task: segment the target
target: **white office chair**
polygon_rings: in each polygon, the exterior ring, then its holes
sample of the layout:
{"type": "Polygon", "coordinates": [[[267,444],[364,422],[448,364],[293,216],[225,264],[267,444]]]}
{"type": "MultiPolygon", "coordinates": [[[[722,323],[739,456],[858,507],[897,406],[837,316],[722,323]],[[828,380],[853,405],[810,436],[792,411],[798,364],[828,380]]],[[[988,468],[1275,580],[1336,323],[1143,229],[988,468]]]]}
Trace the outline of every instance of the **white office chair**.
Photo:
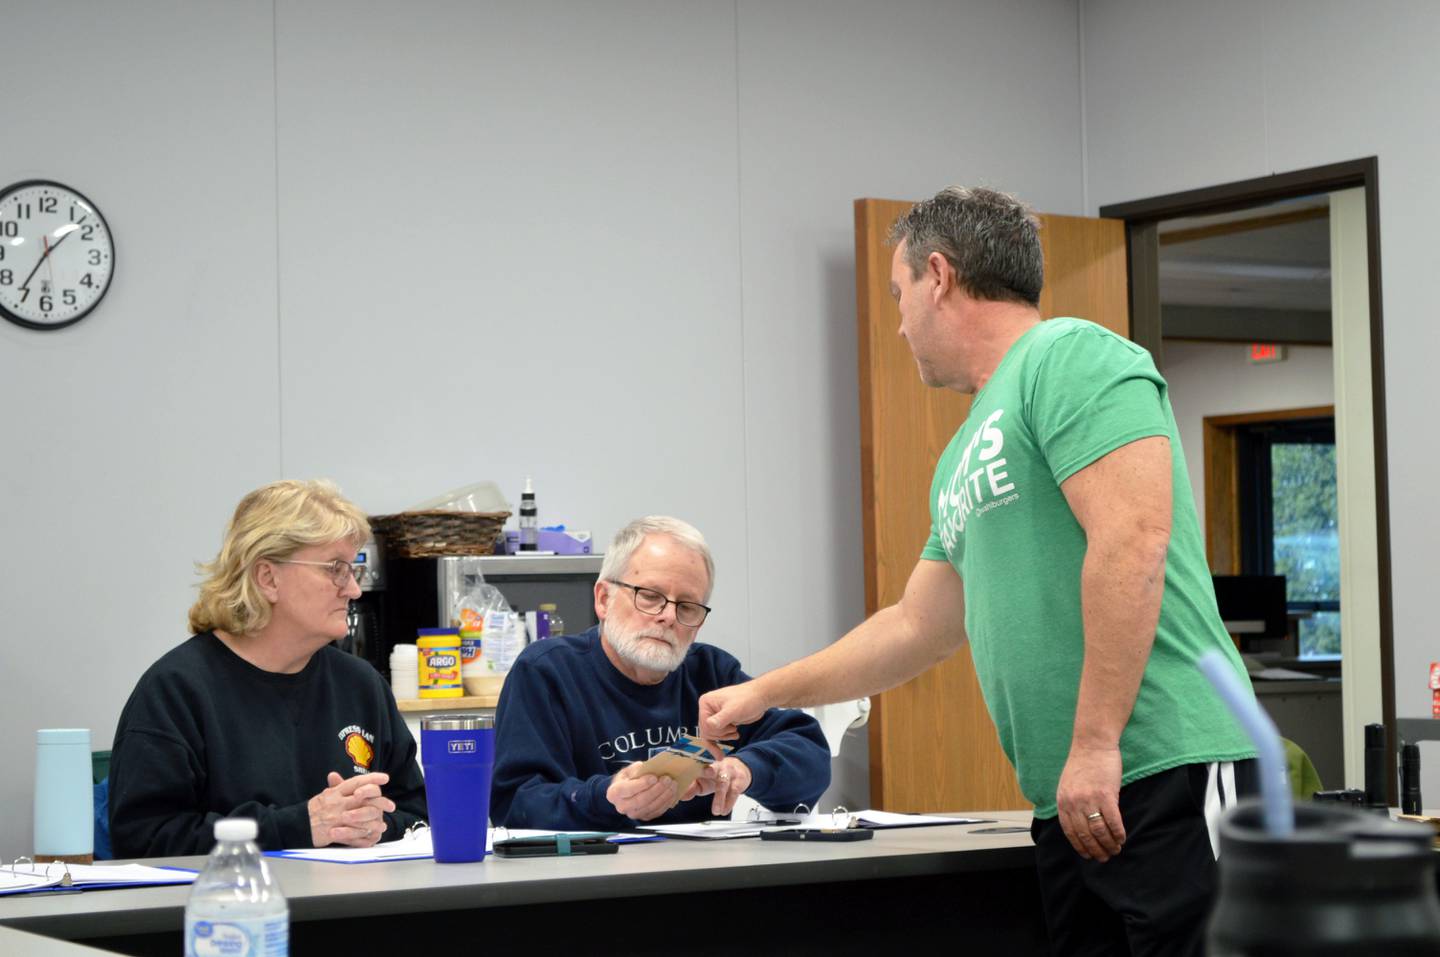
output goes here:
{"type": "MultiPolygon", "coordinates": [[[[847,731],[864,726],[868,721],[870,710],[870,701],[868,697],[855,700],[801,709],[818,720],[833,759],[838,757],[847,731]]],[[[747,795],[740,795],[732,811],[732,820],[745,821],[753,810],[761,809],[759,804],[747,795]]],[[[785,811],[790,809],[775,809],[785,811]]]]}

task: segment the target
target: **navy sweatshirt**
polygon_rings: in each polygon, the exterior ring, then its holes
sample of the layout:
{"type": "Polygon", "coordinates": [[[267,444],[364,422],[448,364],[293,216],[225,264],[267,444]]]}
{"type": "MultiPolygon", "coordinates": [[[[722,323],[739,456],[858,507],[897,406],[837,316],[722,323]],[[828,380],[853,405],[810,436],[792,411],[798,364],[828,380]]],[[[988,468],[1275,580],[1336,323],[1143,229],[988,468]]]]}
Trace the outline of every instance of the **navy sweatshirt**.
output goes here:
{"type": "Polygon", "coordinates": [[[117,858],[203,854],[214,846],[213,825],[221,816],[256,818],[261,849],[303,848],[312,844],[307,800],[325,789],[328,771],[347,777],[370,771],[388,771],[391,780],[381,790],[398,805],[381,840],[391,840],[427,815],[423,782],[416,760],[416,745],[383,679],[369,663],[326,645],[296,674],[269,673],[246,662],[209,632],[194,636],[159,659],[140,679],[121,715],[115,735],[111,762],[109,810],[113,851],[117,858]]]}
{"type": "MultiPolygon", "coordinates": [[[[656,685],[636,684],[612,665],[601,646],[598,627],[581,634],[534,642],[519,655],[503,686],[496,717],[497,741],[490,811],[493,824],[514,828],[629,830],[639,824],[681,823],[714,818],[709,794],[683,802],[653,821],[637,822],[620,815],[604,796],[613,775],[632,762],[645,760],[684,733],[697,733],[699,697],[708,691],[749,680],[734,657],[712,645],[693,643],[681,666],[656,685]]],[[[798,710],[771,709],[756,723],[743,728],[734,755],[746,764],[753,778],[746,795],[768,808],[789,813],[799,804],[813,805],[830,782],[830,752],[816,720],[798,710]]]]}

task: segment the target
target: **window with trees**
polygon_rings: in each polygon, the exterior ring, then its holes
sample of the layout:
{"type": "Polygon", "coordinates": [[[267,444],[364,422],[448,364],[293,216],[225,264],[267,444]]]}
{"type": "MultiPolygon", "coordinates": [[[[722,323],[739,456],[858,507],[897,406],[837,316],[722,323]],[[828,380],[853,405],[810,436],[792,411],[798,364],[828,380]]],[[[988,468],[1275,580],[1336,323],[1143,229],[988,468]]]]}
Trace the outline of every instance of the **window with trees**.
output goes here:
{"type": "Polygon", "coordinates": [[[1340,651],[1339,537],[1334,428],[1333,417],[1246,423],[1235,430],[1238,487],[1240,564],[1243,574],[1285,575],[1289,612],[1298,623],[1298,653],[1301,658],[1338,658],[1340,651]]]}

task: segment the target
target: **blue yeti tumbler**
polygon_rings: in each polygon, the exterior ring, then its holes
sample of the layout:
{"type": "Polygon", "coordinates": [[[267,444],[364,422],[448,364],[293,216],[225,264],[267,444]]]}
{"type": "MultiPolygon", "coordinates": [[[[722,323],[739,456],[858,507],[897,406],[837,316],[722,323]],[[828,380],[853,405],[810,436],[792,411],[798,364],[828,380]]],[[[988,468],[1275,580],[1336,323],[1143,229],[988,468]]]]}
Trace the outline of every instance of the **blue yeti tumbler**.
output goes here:
{"type": "Polygon", "coordinates": [[[483,859],[486,849],[489,799],[494,752],[494,718],[487,715],[440,714],[421,718],[421,756],[425,778],[430,828],[436,862],[471,862],[483,859]]]}

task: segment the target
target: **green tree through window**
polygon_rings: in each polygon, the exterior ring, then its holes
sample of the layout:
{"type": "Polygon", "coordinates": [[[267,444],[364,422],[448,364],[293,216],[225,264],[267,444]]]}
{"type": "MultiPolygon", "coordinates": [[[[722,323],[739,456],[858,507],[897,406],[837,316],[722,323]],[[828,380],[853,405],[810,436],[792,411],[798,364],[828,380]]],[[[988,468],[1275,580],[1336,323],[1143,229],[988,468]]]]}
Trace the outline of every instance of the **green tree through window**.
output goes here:
{"type": "Polygon", "coordinates": [[[1274,573],[1286,576],[1287,595],[1293,611],[1311,611],[1311,616],[1300,621],[1300,657],[1340,654],[1339,601],[1339,551],[1335,453],[1333,442],[1274,442],[1270,445],[1274,573]]]}
{"type": "Polygon", "coordinates": [[[1333,417],[1251,423],[1237,432],[1241,488],[1241,563],[1244,574],[1285,576],[1288,612],[1298,621],[1298,655],[1303,658],[1339,656],[1340,652],[1339,530],[1333,417]]]}

